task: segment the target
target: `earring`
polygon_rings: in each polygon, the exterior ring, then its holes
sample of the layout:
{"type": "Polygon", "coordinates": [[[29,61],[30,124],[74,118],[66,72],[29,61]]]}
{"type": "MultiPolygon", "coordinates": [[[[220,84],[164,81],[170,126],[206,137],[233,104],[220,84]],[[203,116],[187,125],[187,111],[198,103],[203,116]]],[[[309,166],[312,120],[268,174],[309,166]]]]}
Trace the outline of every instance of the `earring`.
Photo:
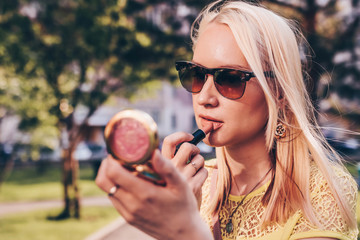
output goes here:
{"type": "Polygon", "coordinates": [[[286,129],[284,125],[280,122],[279,122],[276,127],[275,134],[276,139],[278,139],[282,138],[286,136],[286,129]]]}

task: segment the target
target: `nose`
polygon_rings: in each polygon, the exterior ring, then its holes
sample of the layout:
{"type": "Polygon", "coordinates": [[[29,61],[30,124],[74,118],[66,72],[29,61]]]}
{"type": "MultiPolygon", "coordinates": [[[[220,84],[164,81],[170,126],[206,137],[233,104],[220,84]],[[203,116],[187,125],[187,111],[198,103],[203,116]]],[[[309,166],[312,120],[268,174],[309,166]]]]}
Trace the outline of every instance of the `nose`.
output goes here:
{"type": "Polygon", "coordinates": [[[194,100],[195,100],[197,104],[207,107],[214,107],[218,105],[219,104],[218,99],[219,96],[217,95],[219,94],[214,84],[213,77],[212,75],[208,74],[206,76],[205,82],[200,92],[196,94],[194,94],[194,100]]]}

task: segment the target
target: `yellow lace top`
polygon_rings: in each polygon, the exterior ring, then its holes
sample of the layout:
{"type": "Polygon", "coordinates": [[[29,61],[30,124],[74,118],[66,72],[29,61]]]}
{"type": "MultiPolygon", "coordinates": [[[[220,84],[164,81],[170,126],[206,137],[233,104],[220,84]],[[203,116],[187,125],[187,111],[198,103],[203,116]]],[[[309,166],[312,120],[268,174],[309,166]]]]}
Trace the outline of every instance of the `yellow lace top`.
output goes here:
{"type": "MultiPolygon", "coordinates": [[[[282,225],[275,223],[265,228],[260,227],[261,218],[265,208],[260,202],[270,182],[266,184],[249,194],[241,205],[234,214],[232,218],[232,222],[234,226],[234,231],[229,234],[225,231],[225,226],[230,215],[241,201],[244,196],[236,196],[230,195],[227,202],[220,212],[219,216],[222,240],[234,239],[238,240],[242,239],[261,240],[291,240],[314,237],[326,237],[347,240],[357,240],[358,229],[350,229],[341,216],[340,211],[337,206],[334,198],[323,176],[314,163],[311,167],[311,176],[310,185],[312,202],[315,212],[324,228],[320,229],[309,222],[304,216],[300,209],[282,225]]],[[[207,162],[207,168],[209,172],[209,176],[203,186],[202,193],[202,202],[200,210],[202,217],[212,229],[212,217],[205,214],[205,210],[209,204],[211,180],[213,169],[210,165],[215,166],[215,159],[207,162]]],[[[357,185],[353,178],[348,174],[342,171],[338,171],[337,173],[346,193],[348,193],[346,197],[353,207],[354,215],[355,211],[357,198],[357,185]]]]}

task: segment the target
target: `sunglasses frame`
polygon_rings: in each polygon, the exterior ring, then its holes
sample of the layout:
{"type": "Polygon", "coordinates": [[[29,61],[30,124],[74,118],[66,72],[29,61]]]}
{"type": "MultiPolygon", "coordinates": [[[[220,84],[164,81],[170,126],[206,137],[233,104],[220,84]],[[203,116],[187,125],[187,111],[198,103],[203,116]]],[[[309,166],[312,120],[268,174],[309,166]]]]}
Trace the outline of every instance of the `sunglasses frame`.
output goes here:
{"type": "MultiPolygon", "coordinates": [[[[205,67],[190,61],[176,61],[175,64],[176,69],[180,75],[180,71],[184,68],[188,68],[188,66],[197,67],[199,67],[204,74],[205,76],[204,82],[203,86],[207,80],[206,76],[208,75],[212,75],[215,86],[218,92],[224,97],[233,100],[239,99],[244,95],[246,87],[246,82],[250,80],[252,78],[256,75],[252,72],[237,69],[229,68],[207,68],[205,67]],[[246,76],[238,81],[240,81],[244,82],[245,86],[243,92],[240,97],[234,98],[227,97],[222,94],[217,87],[217,82],[215,79],[215,74],[220,71],[220,72],[225,70],[226,71],[233,71],[240,72],[246,76]]],[[[200,90],[195,92],[191,91],[190,91],[186,88],[185,87],[179,75],[179,78],[181,83],[186,90],[192,93],[199,93],[202,89],[203,85],[200,90]]],[[[273,76],[272,72],[264,72],[265,76],[267,77],[271,77],[273,76]]]]}

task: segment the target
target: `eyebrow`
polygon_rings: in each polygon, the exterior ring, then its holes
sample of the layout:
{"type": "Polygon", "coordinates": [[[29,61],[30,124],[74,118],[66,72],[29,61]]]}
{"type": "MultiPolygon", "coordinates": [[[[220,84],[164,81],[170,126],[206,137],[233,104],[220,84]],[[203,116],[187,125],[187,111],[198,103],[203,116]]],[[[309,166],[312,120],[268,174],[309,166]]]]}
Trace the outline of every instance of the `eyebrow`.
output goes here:
{"type": "Polygon", "coordinates": [[[251,69],[249,69],[240,65],[221,65],[220,68],[226,68],[235,69],[242,70],[246,71],[251,72],[251,69]]]}
{"type": "MultiPolygon", "coordinates": [[[[230,69],[241,70],[249,72],[253,72],[252,71],[251,69],[248,69],[240,65],[234,65],[228,64],[230,65],[222,65],[218,67],[215,68],[226,68],[230,69]]],[[[205,67],[205,66],[193,60],[190,61],[194,63],[195,63],[203,67],[205,67]]]]}

